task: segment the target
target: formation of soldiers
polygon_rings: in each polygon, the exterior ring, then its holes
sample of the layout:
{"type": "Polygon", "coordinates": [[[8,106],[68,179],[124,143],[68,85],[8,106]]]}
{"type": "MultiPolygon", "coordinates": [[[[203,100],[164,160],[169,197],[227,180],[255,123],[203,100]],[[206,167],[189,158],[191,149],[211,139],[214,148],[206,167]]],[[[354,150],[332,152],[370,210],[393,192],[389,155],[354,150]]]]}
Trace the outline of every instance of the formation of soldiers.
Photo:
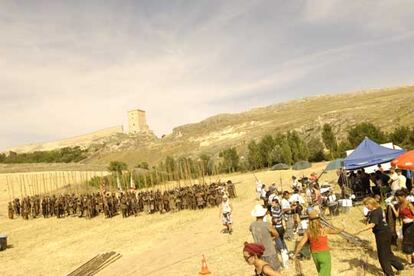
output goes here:
{"type": "Polygon", "coordinates": [[[200,209],[217,206],[222,202],[223,195],[226,194],[231,198],[236,198],[236,193],[235,186],[230,180],[225,183],[213,183],[209,185],[195,185],[178,188],[162,192],[159,190],[154,190],[142,192],[135,191],[119,192],[101,192],[82,194],[38,195],[25,197],[21,199],[17,198],[8,203],[8,215],[10,219],[20,216],[24,219],[43,217],[45,218],[54,217],[61,218],[73,216],[91,218],[101,215],[110,218],[118,214],[122,214],[122,217],[135,216],[141,213],[146,213],[150,214],[158,212],[162,213],[179,211],[185,209],[200,209]]]}

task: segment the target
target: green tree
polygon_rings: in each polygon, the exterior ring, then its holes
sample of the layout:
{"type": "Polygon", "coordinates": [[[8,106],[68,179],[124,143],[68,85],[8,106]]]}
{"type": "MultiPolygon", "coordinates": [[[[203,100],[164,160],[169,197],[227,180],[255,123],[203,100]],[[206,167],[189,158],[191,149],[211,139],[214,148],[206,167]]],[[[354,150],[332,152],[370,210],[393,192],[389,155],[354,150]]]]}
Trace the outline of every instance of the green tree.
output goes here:
{"type": "Polygon", "coordinates": [[[224,150],[220,152],[219,157],[222,158],[221,166],[226,172],[231,173],[236,171],[240,168],[239,167],[240,158],[235,147],[233,147],[224,150]]]}
{"type": "Polygon", "coordinates": [[[308,143],[308,147],[310,152],[309,157],[309,161],[314,162],[319,162],[324,160],[325,159],[324,152],[324,146],[318,137],[313,137],[308,143]]]}
{"type": "Polygon", "coordinates": [[[348,142],[349,142],[351,146],[355,148],[357,146],[363,141],[365,137],[367,137],[374,141],[378,143],[383,143],[387,142],[387,139],[386,134],[373,124],[369,122],[362,122],[364,123],[360,123],[353,127],[348,131],[348,142]]]}
{"type": "Polygon", "coordinates": [[[308,160],[309,156],[309,151],[305,142],[304,142],[296,131],[288,131],[287,134],[287,140],[289,144],[291,150],[292,156],[292,161],[295,162],[301,160],[308,160]]]}
{"type": "Polygon", "coordinates": [[[332,127],[328,124],[324,124],[323,127],[322,134],[322,138],[326,148],[329,150],[330,155],[330,159],[333,160],[335,157],[337,153],[338,147],[337,141],[335,135],[332,130],[332,127]]]}
{"type": "Polygon", "coordinates": [[[350,143],[348,141],[344,140],[345,141],[341,141],[338,145],[337,153],[336,157],[339,158],[345,158],[346,156],[346,151],[352,149],[352,147],[350,143]]]}
{"type": "Polygon", "coordinates": [[[261,157],[258,144],[257,145],[256,141],[252,140],[248,145],[248,152],[247,157],[248,163],[251,169],[255,170],[261,168],[262,160],[261,162],[261,157]]]}
{"type": "Polygon", "coordinates": [[[171,179],[172,180],[178,180],[177,178],[178,174],[177,173],[177,167],[176,160],[172,157],[171,156],[167,156],[164,163],[165,165],[166,170],[169,175],[169,176],[171,179]]]}
{"type": "Polygon", "coordinates": [[[271,156],[272,163],[281,163],[283,162],[283,158],[282,147],[278,144],[274,146],[274,147],[270,153],[270,158],[271,156]]]}
{"type": "Polygon", "coordinates": [[[126,163],[125,162],[117,161],[111,161],[108,167],[108,170],[112,172],[115,172],[121,174],[123,170],[127,170],[128,167],[126,163]]]}
{"type": "Polygon", "coordinates": [[[395,144],[407,149],[409,149],[413,148],[413,145],[410,140],[411,133],[412,133],[414,129],[413,130],[406,126],[402,126],[395,128],[394,131],[389,134],[391,141],[395,144]]]}
{"type": "Polygon", "coordinates": [[[261,140],[259,144],[258,145],[258,149],[260,157],[260,161],[261,161],[260,167],[270,167],[272,164],[272,157],[270,153],[274,147],[274,141],[272,136],[270,135],[265,135],[261,140]]]}
{"type": "Polygon", "coordinates": [[[138,168],[147,169],[148,171],[149,168],[149,164],[146,162],[140,162],[142,163],[138,164],[138,168]]]}
{"type": "Polygon", "coordinates": [[[288,141],[286,140],[284,141],[283,141],[281,146],[282,162],[288,164],[288,165],[292,165],[293,163],[293,158],[291,149],[288,141]]]}
{"type": "Polygon", "coordinates": [[[199,159],[201,163],[202,171],[203,171],[205,175],[211,175],[212,173],[212,168],[210,168],[209,164],[211,160],[211,157],[207,154],[204,153],[199,156],[199,159]]]}

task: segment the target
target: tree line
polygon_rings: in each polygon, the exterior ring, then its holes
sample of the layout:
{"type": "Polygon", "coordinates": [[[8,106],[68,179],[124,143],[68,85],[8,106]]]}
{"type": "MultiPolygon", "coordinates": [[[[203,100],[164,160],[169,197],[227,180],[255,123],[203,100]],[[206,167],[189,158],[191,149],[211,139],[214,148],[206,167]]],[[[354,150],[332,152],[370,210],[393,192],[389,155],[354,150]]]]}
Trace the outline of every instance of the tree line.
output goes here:
{"type": "Polygon", "coordinates": [[[344,138],[337,137],[331,125],[324,124],[319,135],[314,135],[306,141],[297,131],[290,131],[273,135],[265,135],[259,141],[251,140],[248,144],[247,149],[239,152],[236,147],[229,147],[215,154],[204,153],[194,157],[178,157],[168,156],[151,169],[147,162],[142,162],[136,165],[134,169],[141,169],[137,172],[127,172],[128,168],[126,163],[115,161],[111,163],[108,169],[113,172],[112,176],[108,176],[106,181],[110,183],[116,183],[116,178],[121,179],[122,185],[127,187],[132,177],[137,188],[148,187],[159,184],[165,181],[191,181],[190,179],[199,179],[219,174],[262,169],[269,168],[278,163],[284,163],[290,166],[299,161],[305,161],[316,162],[332,160],[338,158],[345,157],[345,151],[357,147],[366,136],[378,143],[392,142],[408,150],[414,149],[414,127],[400,126],[389,132],[385,132],[373,123],[365,122],[356,125],[348,130],[344,138]]]}
{"type": "Polygon", "coordinates": [[[0,163],[63,163],[78,162],[88,157],[86,149],[82,149],[78,146],[75,147],[67,147],[59,149],[48,151],[37,151],[29,153],[18,153],[11,151],[6,155],[5,153],[0,154],[0,163]]]}

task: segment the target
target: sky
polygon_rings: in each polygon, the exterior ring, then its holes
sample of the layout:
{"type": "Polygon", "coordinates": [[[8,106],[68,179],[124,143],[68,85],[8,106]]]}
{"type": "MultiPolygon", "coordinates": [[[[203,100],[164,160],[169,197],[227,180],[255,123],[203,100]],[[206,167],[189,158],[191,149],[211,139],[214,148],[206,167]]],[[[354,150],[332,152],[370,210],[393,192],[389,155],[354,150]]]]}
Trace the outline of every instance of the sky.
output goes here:
{"type": "Polygon", "coordinates": [[[414,68],[414,0],[372,1],[323,0],[259,1],[172,0],[126,1],[20,1],[0,1],[0,150],[17,145],[66,138],[117,125],[127,126],[127,110],[138,108],[146,110],[149,127],[159,136],[170,133],[175,126],[197,122],[215,114],[240,112],[259,106],[265,106],[300,97],[413,84],[414,68]]]}

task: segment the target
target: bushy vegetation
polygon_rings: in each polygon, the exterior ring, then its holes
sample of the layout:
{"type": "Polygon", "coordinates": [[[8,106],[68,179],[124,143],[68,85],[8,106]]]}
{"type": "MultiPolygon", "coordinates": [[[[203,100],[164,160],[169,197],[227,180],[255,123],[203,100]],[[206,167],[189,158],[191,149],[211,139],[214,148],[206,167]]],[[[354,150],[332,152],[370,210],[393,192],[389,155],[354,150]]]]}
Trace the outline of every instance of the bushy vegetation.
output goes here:
{"type": "Polygon", "coordinates": [[[37,151],[30,153],[18,153],[10,151],[8,155],[4,154],[0,154],[0,163],[62,163],[79,162],[87,157],[87,150],[82,149],[79,147],[75,147],[71,148],[67,147],[65,148],[49,151],[37,151]]]}
{"type": "MultiPolygon", "coordinates": [[[[201,164],[204,174],[209,175],[219,173],[261,169],[270,167],[278,163],[283,163],[291,165],[298,161],[304,160],[312,162],[317,162],[346,157],[345,151],[357,147],[366,136],[378,143],[392,142],[408,150],[414,149],[414,127],[397,127],[393,131],[388,133],[381,130],[380,127],[368,122],[362,122],[349,129],[348,129],[346,137],[337,137],[331,125],[327,124],[323,125],[320,135],[315,135],[306,140],[296,131],[289,131],[285,133],[278,133],[274,135],[265,135],[259,140],[251,140],[247,147],[246,152],[237,152],[236,147],[230,147],[221,151],[218,155],[218,159],[213,155],[201,154],[198,159],[201,164]]],[[[169,171],[175,171],[177,164],[177,160],[169,156],[162,165],[168,164],[169,171]]],[[[191,175],[197,175],[198,167],[194,165],[194,161],[187,157],[185,162],[189,163],[191,175]]]]}
{"type": "Polygon", "coordinates": [[[178,157],[168,156],[161,162],[151,168],[147,162],[138,163],[133,170],[129,171],[126,163],[115,161],[111,162],[108,168],[113,174],[102,178],[96,177],[90,180],[91,185],[98,186],[103,182],[117,188],[118,178],[122,188],[127,189],[132,178],[136,188],[150,187],[168,181],[191,181],[190,179],[199,179],[222,173],[228,173],[269,168],[278,163],[284,163],[290,165],[302,160],[313,162],[318,162],[326,160],[332,160],[336,158],[345,157],[345,151],[358,146],[366,136],[378,143],[391,142],[409,150],[414,148],[414,127],[398,127],[389,133],[384,132],[377,126],[371,123],[363,122],[349,129],[345,138],[339,139],[330,125],[326,124],[322,127],[320,135],[315,135],[306,141],[297,131],[291,131],[264,136],[259,140],[251,140],[245,152],[238,152],[237,147],[230,147],[222,150],[217,154],[202,153],[197,157],[178,157]]]}

